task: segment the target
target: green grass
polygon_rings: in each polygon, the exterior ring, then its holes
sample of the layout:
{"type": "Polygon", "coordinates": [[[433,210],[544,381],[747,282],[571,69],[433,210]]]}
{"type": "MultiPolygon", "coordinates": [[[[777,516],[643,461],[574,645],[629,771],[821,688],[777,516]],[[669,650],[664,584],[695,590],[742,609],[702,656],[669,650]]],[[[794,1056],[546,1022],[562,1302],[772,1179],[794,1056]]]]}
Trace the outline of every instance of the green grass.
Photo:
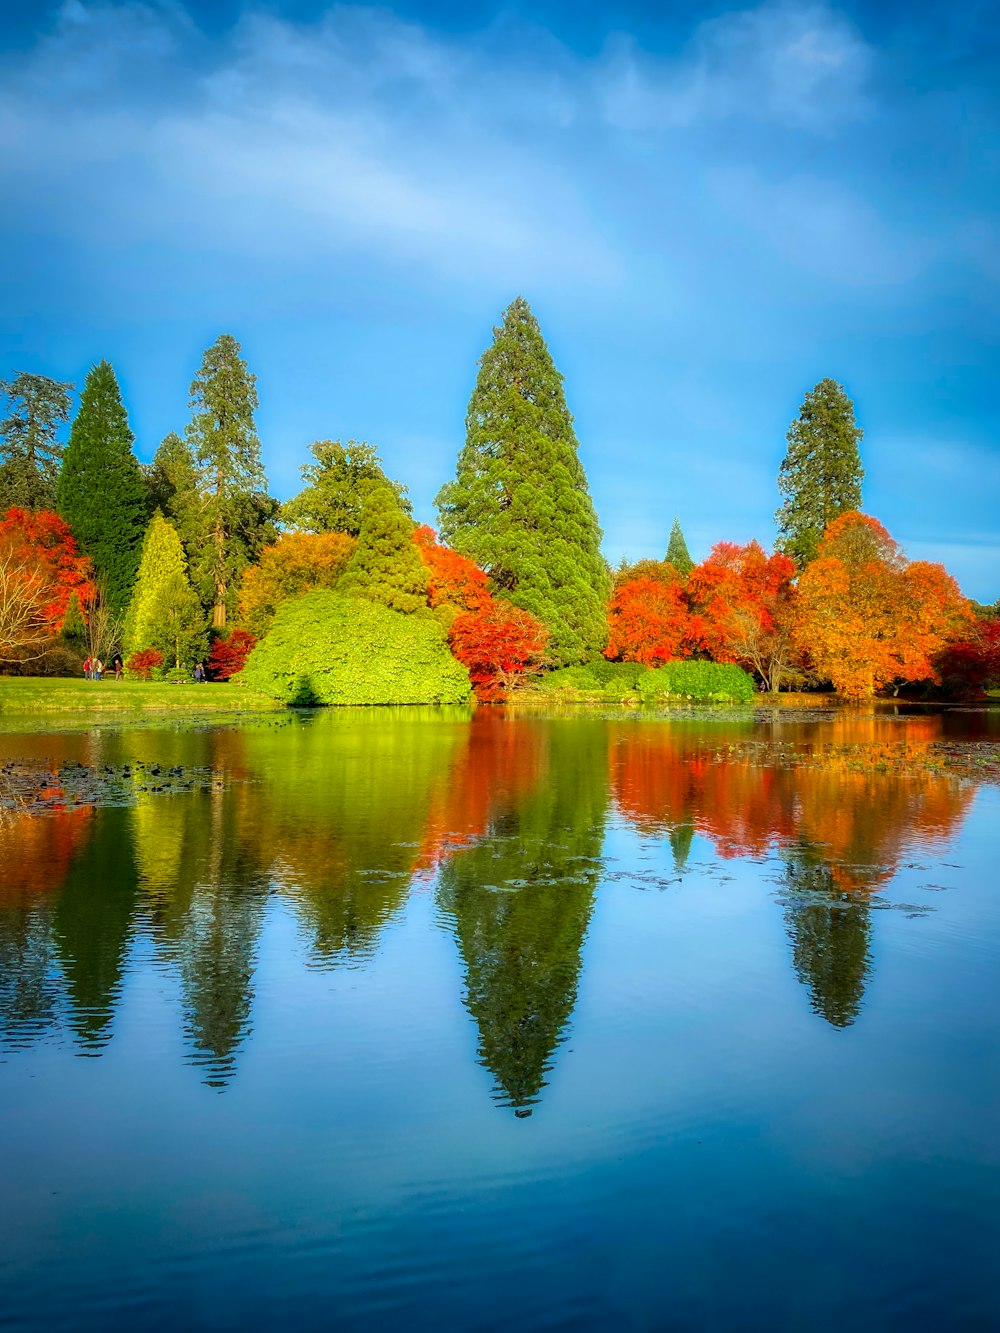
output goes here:
{"type": "Polygon", "coordinates": [[[200,684],[190,683],[176,684],[107,679],[100,682],[62,678],[0,677],[0,716],[63,713],[110,715],[188,714],[193,715],[252,713],[273,710],[281,706],[267,696],[226,683],[200,684]]]}

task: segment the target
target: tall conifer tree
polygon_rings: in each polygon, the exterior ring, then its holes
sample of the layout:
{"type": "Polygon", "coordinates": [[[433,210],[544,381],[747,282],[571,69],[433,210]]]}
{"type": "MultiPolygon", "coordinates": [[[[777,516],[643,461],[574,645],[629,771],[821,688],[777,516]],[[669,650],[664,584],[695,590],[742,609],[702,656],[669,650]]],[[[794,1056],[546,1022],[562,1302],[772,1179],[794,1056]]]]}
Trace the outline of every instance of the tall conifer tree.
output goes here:
{"type": "Polygon", "coordinates": [[[149,503],[153,512],[158,508],[177,529],[190,562],[204,537],[204,524],[201,517],[198,490],[198,472],[190,446],[175,432],[170,432],[163,440],[157,450],[147,477],[150,495],[149,503]]]}
{"type": "Polygon", "coordinates": [[[776,515],[779,532],[778,547],[803,567],[815,559],[819,542],[828,524],[845,512],[861,509],[861,484],[864,476],[859,448],[863,433],[855,421],[854,406],[843,387],[827,377],[807,393],[799,413],[787,432],[787,450],[779,472],[778,485],[784,500],[776,515]]]}
{"type": "Polygon", "coordinates": [[[72,384],[60,382],[42,375],[20,372],[11,381],[0,381],[0,397],[7,397],[9,413],[0,423],[0,514],[11,507],[52,510],[55,506],[59,467],[63,451],[56,434],[59,427],[69,420],[72,384]]]}
{"type": "Polygon", "coordinates": [[[694,562],[689,552],[679,520],[675,515],[665,558],[685,579],[694,567],[694,562]]]}
{"type": "Polygon", "coordinates": [[[458,459],[456,479],[442,488],[438,498],[443,540],[486,570],[496,591],[546,624],[551,633],[549,652],[557,664],[566,665],[596,657],[606,642],[605,602],[611,580],[600,552],[601,532],[578,454],[578,445],[559,374],[527,302],[519,297],[508,307],[490,348],[483,354],[466,421],[466,444],[458,459]]]}
{"type": "Polygon", "coordinates": [[[147,491],[140,467],[132,451],[133,437],[114,371],[108,361],[100,361],[87,375],[78,411],[63,458],[57,491],[57,509],[72,529],[82,552],[91,556],[98,577],[103,580],[109,605],[117,613],[127,606],[138,567],[147,516],[147,491]]]}
{"type": "Polygon", "coordinates": [[[242,571],[276,535],[274,520],[279,506],[267,495],[260,443],[253,416],[258,406],[255,378],[240,355],[240,345],[232,335],[221,335],[204,354],[202,365],[191,387],[192,420],[186,433],[199,474],[200,510],[205,532],[203,548],[195,557],[194,573],[206,603],[212,606],[212,626],[224,628],[228,613],[235,609],[239,579],[242,571]]]}

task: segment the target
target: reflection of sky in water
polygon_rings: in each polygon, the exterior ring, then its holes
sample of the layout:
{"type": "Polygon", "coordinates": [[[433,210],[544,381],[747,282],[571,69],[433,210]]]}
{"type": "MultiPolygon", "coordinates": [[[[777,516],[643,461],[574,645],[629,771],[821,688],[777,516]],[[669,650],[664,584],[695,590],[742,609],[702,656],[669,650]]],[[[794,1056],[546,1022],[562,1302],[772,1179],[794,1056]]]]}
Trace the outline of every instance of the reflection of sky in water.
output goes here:
{"type": "Polygon", "coordinates": [[[118,770],[137,761],[215,769],[225,782],[179,795],[137,793],[129,806],[7,820],[0,838],[24,837],[0,889],[0,1131],[7,1158],[0,1190],[0,1294],[39,1323],[106,1327],[109,1309],[143,1301],[143,1323],[166,1327],[183,1319],[272,1327],[277,1310],[307,1327],[436,1323],[502,1325],[661,1326],[667,1308],[677,1327],[886,1327],[885,1310],[926,1326],[997,1314],[985,1277],[998,1235],[995,1123],[1000,1087],[995,1001],[1000,925],[993,884],[1000,791],[926,769],[919,748],[942,734],[924,725],[906,729],[912,769],[874,773],[828,729],[797,733],[802,746],[826,745],[825,763],[771,767],[745,750],[746,728],[576,719],[438,723],[428,716],[321,716],[311,726],[3,739],[7,752],[118,770]]]}

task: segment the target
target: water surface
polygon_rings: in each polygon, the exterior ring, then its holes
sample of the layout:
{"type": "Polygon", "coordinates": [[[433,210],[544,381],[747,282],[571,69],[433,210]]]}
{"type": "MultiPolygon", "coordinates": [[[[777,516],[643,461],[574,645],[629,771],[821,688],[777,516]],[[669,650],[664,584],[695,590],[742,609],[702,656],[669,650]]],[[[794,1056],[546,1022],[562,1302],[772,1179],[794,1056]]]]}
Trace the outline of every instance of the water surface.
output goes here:
{"type": "Polygon", "coordinates": [[[992,1271],[1000,1245],[1000,1086],[997,713],[730,713],[507,716],[497,710],[352,710],[261,718],[241,725],[108,728],[0,735],[0,1328],[516,1328],[830,1330],[996,1327],[1000,1316],[992,1271]]]}

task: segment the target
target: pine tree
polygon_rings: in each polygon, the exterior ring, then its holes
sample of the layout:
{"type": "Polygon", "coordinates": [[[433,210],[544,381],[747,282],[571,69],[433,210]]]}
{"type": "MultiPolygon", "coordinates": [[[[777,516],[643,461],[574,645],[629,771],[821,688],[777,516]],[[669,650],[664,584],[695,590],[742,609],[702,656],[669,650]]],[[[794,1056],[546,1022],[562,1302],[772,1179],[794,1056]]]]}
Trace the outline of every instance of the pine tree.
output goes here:
{"type": "Polygon", "coordinates": [[[11,507],[52,510],[55,506],[59,467],[63,451],[56,435],[58,427],[69,420],[72,384],[60,382],[42,375],[20,372],[11,381],[0,381],[0,396],[7,398],[10,414],[0,422],[0,514],[11,507]]]}
{"type": "Polygon", "coordinates": [[[386,485],[370,494],[361,524],[356,547],[337,585],[337,592],[349,596],[360,596],[383,604],[396,611],[412,613],[427,607],[428,576],[425,565],[413,540],[414,524],[402,508],[392,488],[386,485]]]}
{"type": "Polygon", "coordinates": [[[675,516],[673,522],[665,560],[673,566],[684,579],[694,567],[694,562],[689,552],[678,518],[675,516]]]}
{"type": "Polygon", "coordinates": [[[389,485],[396,496],[398,504],[408,516],[413,512],[406,494],[406,487],[390,480],[383,470],[376,449],[369,443],[349,440],[345,446],[339,441],[321,440],[309,447],[315,461],[300,468],[307,486],[283,506],[282,515],[285,522],[294,528],[313,533],[343,532],[356,537],[359,533],[366,504],[373,491],[389,485]]]}
{"type": "Polygon", "coordinates": [[[201,516],[198,492],[198,472],[190,446],[175,432],[170,432],[163,440],[157,450],[147,476],[150,513],[158,508],[177,528],[189,561],[204,537],[204,523],[201,516]]]}
{"type": "Polygon", "coordinates": [[[105,581],[109,603],[116,612],[126,608],[135,579],[147,517],[147,494],[141,470],[132,450],[133,438],[113,368],[104,360],[90,369],[64,456],[57,489],[58,512],[67,520],[82,551],[92,558],[97,575],[105,581]]]}
{"type": "Polygon", "coordinates": [[[863,433],[855,421],[854,406],[843,387],[827,377],[807,393],[799,413],[787,432],[787,452],[779,470],[778,486],[785,500],[775,515],[779,530],[779,548],[796,560],[800,568],[815,559],[819,542],[828,524],[843,513],[861,508],[861,484],[864,476],[859,448],[863,433]]]}
{"type": "Polygon", "coordinates": [[[487,571],[495,591],[543,622],[550,630],[549,652],[558,666],[581,662],[597,656],[606,641],[605,603],[611,578],[600,552],[601,532],[590,496],[560,376],[526,300],[518,297],[505,312],[502,326],[495,329],[493,345],[483,354],[466,421],[466,443],[458,459],[456,479],[442,488],[438,498],[442,540],[487,571]]]}
{"type": "Polygon", "coordinates": [[[202,609],[188,579],[187,564],[179,536],[174,526],[157,511],[150,522],[143,544],[141,561],[133,595],[127,614],[124,633],[125,651],[129,654],[153,646],[179,666],[185,661],[204,654],[206,644],[205,625],[202,609]]]}
{"type": "Polygon", "coordinates": [[[191,387],[192,420],[186,432],[198,472],[200,507],[206,539],[195,560],[194,574],[205,601],[212,606],[212,626],[225,628],[228,614],[235,610],[240,573],[276,535],[274,521],[278,506],[268,495],[254,415],[258,405],[255,376],[249,372],[238,342],[230,335],[221,335],[204,354],[202,365],[191,387]]]}

